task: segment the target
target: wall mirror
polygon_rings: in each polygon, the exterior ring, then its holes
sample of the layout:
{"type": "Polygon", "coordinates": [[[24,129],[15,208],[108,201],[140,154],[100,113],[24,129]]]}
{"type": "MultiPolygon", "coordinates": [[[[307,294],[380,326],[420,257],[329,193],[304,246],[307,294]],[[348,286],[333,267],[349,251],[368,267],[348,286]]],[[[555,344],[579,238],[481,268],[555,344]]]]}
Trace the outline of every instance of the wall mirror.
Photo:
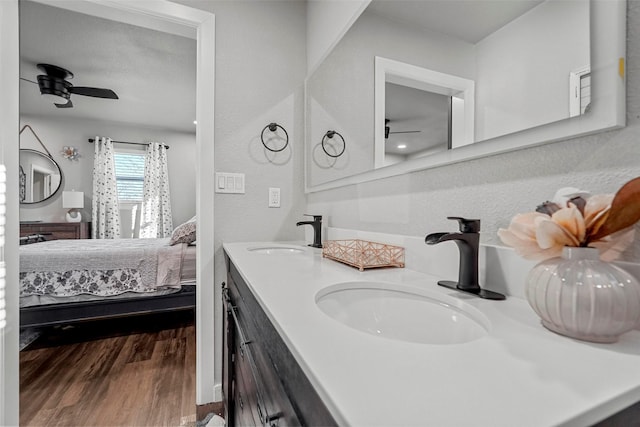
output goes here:
{"type": "Polygon", "coordinates": [[[473,2],[372,0],[332,50],[307,79],[305,112],[306,162],[306,192],[318,191],[452,163],[623,126],[625,122],[625,94],[624,65],[626,22],[626,4],[624,0],[605,1],[597,0],[517,0],[506,2],[478,0],[473,2]],[[347,151],[338,158],[326,158],[318,148],[322,137],[329,129],[340,132],[347,142],[347,151]]]}
{"type": "Polygon", "coordinates": [[[25,130],[29,130],[31,134],[42,148],[43,151],[32,149],[19,149],[19,200],[20,204],[32,204],[44,201],[52,197],[59,189],[62,183],[62,172],[59,166],[55,161],[42,141],[30,125],[24,125],[20,131],[20,137],[22,143],[22,135],[25,130]]]}
{"type": "Polygon", "coordinates": [[[50,157],[46,154],[32,149],[20,149],[19,156],[19,172],[20,176],[19,185],[19,199],[21,204],[29,204],[41,202],[48,199],[54,195],[60,187],[62,179],[62,173],[58,164],[50,157]]]}

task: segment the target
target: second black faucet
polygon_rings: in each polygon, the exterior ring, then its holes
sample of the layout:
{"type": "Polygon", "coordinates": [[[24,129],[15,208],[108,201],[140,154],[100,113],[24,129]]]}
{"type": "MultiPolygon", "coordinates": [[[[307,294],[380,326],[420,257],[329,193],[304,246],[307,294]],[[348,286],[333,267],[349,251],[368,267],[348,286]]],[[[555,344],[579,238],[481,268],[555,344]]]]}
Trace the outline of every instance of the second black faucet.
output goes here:
{"type": "Polygon", "coordinates": [[[312,225],[314,233],[314,239],[313,243],[308,245],[309,246],[317,248],[323,248],[321,241],[322,241],[321,235],[322,231],[322,215],[314,215],[304,214],[307,216],[313,217],[313,221],[301,221],[296,223],[296,226],[305,225],[312,225]]]}

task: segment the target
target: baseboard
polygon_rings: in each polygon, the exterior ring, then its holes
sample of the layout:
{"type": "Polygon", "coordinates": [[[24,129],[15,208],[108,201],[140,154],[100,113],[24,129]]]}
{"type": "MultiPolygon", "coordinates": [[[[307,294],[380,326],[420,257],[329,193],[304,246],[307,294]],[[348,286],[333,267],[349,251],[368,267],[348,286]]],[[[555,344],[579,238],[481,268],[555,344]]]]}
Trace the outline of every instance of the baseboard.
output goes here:
{"type": "Polygon", "coordinates": [[[224,417],[224,402],[213,402],[205,404],[200,405],[196,405],[196,420],[201,421],[206,418],[207,415],[211,413],[224,417]]]}

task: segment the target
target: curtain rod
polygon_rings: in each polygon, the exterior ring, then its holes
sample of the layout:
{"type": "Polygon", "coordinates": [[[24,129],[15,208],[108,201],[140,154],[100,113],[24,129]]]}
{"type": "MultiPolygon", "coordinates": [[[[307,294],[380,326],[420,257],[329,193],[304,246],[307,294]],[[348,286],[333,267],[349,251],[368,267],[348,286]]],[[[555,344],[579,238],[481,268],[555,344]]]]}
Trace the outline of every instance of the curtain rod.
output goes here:
{"type": "MultiPolygon", "coordinates": [[[[130,142],[122,141],[118,141],[112,140],[113,143],[129,144],[134,145],[142,145],[147,146],[148,144],[149,143],[130,142]]],[[[162,143],[161,143],[167,150],[170,148],[169,145],[162,143]]],[[[94,143],[95,140],[93,138],[89,138],[88,141],[90,143],[94,143]]]]}

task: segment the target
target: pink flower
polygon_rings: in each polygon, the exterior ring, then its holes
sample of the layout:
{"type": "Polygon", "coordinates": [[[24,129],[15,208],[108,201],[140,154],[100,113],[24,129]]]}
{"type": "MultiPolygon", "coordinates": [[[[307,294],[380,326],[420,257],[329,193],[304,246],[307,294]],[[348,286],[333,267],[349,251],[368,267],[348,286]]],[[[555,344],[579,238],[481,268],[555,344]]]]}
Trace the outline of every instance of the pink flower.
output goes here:
{"type": "Polygon", "coordinates": [[[559,249],[554,245],[544,247],[540,246],[537,239],[537,229],[540,222],[547,220],[548,216],[544,214],[536,212],[518,214],[513,218],[508,229],[500,229],[497,234],[505,244],[514,248],[517,253],[526,259],[539,260],[556,257],[560,255],[562,251],[562,245],[559,249]]]}
{"type": "Polygon", "coordinates": [[[631,218],[627,214],[621,221],[619,213],[623,208],[615,208],[615,215],[610,215],[613,206],[624,205],[621,201],[638,200],[640,189],[640,178],[636,178],[625,185],[616,195],[592,195],[573,188],[564,188],[558,191],[552,202],[546,202],[538,207],[536,212],[515,215],[507,229],[499,229],[498,234],[503,243],[513,248],[522,257],[533,260],[541,260],[560,256],[564,246],[584,247],[589,246],[599,248],[602,260],[609,261],[615,259],[632,243],[634,236],[634,224],[638,219],[637,209],[632,202],[630,206],[631,218]]]}

